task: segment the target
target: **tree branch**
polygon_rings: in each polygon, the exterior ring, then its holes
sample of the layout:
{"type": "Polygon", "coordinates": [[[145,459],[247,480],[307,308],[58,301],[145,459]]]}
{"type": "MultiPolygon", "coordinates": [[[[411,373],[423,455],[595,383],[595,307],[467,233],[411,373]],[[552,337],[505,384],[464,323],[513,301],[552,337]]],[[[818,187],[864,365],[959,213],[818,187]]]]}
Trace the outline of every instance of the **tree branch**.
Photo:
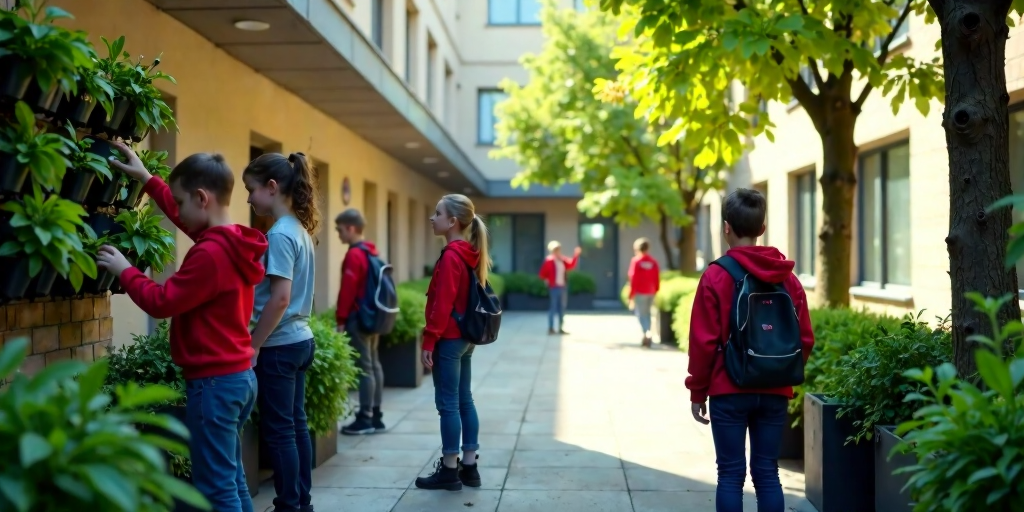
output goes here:
{"type": "Polygon", "coordinates": [[[825,90],[825,84],[822,76],[819,69],[816,61],[812,58],[808,57],[809,66],[812,71],[815,82],[819,91],[825,90]]]}
{"type": "Polygon", "coordinates": [[[809,12],[807,8],[804,0],[798,0],[798,3],[801,9],[803,15],[809,15],[809,12]]]}
{"type": "MultiPolygon", "coordinates": [[[[908,0],[897,22],[883,43],[877,60],[880,67],[884,67],[887,62],[891,47],[896,35],[909,16],[911,8],[911,0],[908,0]]],[[[866,83],[857,99],[852,106],[856,113],[861,112],[864,103],[874,87],[870,83],[866,83]]],[[[934,0],[940,2],[943,0],[934,0]]]]}
{"type": "Polygon", "coordinates": [[[643,173],[648,170],[643,158],[639,150],[628,137],[624,133],[619,135],[630,150],[634,157],[637,161],[637,163],[641,168],[643,173]]]}

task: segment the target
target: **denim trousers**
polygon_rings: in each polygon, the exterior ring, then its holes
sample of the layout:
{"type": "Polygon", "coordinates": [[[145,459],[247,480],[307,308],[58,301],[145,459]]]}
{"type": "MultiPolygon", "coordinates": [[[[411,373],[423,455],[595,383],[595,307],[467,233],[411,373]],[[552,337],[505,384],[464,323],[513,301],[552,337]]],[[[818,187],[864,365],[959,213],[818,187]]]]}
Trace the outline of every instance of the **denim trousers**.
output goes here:
{"type": "Polygon", "coordinates": [[[651,330],[651,313],[654,299],[654,295],[650,294],[638,294],[633,297],[634,303],[634,311],[637,316],[644,335],[647,336],[651,330]]]}
{"type": "Polygon", "coordinates": [[[565,286],[555,286],[549,288],[549,298],[550,298],[548,314],[549,330],[553,330],[555,317],[557,314],[558,320],[558,325],[559,329],[563,328],[564,315],[566,309],[567,295],[565,286]]]}
{"type": "Polygon", "coordinates": [[[460,339],[441,339],[434,348],[432,377],[435,389],[435,404],[440,417],[440,426],[442,441],[442,454],[459,454],[459,442],[462,441],[462,450],[474,451],[479,449],[479,421],[471,391],[471,363],[475,345],[460,339]]]}
{"type": "Polygon", "coordinates": [[[362,371],[359,380],[359,392],[360,412],[367,416],[371,416],[372,408],[381,406],[384,382],[384,375],[379,354],[380,336],[375,334],[368,334],[363,332],[357,327],[358,321],[353,314],[346,323],[345,330],[358,354],[358,365],[362,371]]]}
{"type": "Polygon", "coordinates": [[[778,460],[787,413],[788,399],[781,395],[749,393],[711,396],[709,408],[712,433],[716,452],[718,471],[718,483],[716,495],[716,512],[742,512],[743,488],[746,475],[746,459],[745,440],[749,429],[751,459],[750,472],[756,495],[758,512],[783,512],[785,507],[783,493],[778,470],[778,460]]]}
{"type": "Polygon", "coordinates": [[[190,432],[190,448],[192,464],[192,481],[197,490],[206,497],[216,512],[253,512],[253,507],[247,486],[242,461],[240,432],[251,413],[257,397],[257,381],[252,369],[241,372],[217,377],[186,380],[186,424],[190,432]]]}
{"type": "Polygon", "coordinates": [[[270,452],[269,456],[274,473],[273,477],[276,496],[273,502],[278,510],[297,510],[310,504],[312,445],[304,406],[305,384],[305,373],[313,363],[315,350],[314,340],[310,339],[296,343],[261,348],[255,370],[261,391],[259,399],[260,430],[270,452]]]}

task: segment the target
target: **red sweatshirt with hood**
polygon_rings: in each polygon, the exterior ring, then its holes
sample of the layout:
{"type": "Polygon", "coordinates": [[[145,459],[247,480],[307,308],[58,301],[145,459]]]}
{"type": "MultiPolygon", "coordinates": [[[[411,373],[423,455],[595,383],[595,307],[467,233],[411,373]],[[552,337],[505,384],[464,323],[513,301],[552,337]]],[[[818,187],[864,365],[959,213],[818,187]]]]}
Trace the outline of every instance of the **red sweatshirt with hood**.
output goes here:
{"type": "Polygon", "coordinates": [[[649,295],[656,294],[660,288],[660,272],[658,262],[646,252],[636,256],[631,260],[628,274],[630,285],[630,293],[629,298],[632,299],[636,294],[649,295]]]}
{"type": "Polygon", "coordinates": [[[557,256],[549,254],[542,263],[538,274],[547,284],[549,288],[557,287],[557,271],[555,261],[557,257],[563,262],[565,273],[565,282],[563,286],[568,286],[568,272],[577,266],[579,259],[579,254],[571,258],[562,255],[557,256]]]}
{"type": "MultiPolygon", "coordinates": [[[[345,327],[348,317],[357,310],[359,301],[363,298],[369,269],[369,260],[365,252],[354,244],[351,244],[342,262],[342,274],[341,283],[337,299],[336,320],[338,326],[345,327]]],[[[373,256],[377,256],[378,252],[373,242],[362,241],[358,243],[365,247],[373,256]]]]}
{"type": "Polygon", "coordinates": [[[172,361],[182,367],[185,379],[196,379],[234,374],[249,369],[254,352],[248,327],[254,304],[254,286],[262,280],[265,272],[261,260],[268,246],[265,236],[258,230],[238,225],[212,227],[198,232],[189,232],[180,221],[178,209],[168,185],[155,176],[149,180],[143,189],[156,203],[172,222],[195,242],[181,263],[179,270],[162,285],[156,283],[135,267],[127,268],[120,276],[120,281],[130,298],[146,313],[156,318],[171,318],[170,343],[172,361]]]}
{"type": "MultiPolygon", "coordinates": [[[[691,393],[691,403],[704,403],[709,396],[743,393],[759,393],[783,395],[792,398],[794,393],[791,387],[764,389],[740,388],[734,385],[724,368],[724,359],[718,349],[728,342],[730,331],[729,316],[732,310],[736,283],[726,270],[717,265],[709,265],[702,275],[694,298],[689,337],[689,374],[684,383],[691,393]]],[[[734,258],[745,270],[764,282],[782,284],[792,298],[798,318],[805,363],[815,343],[809,316],[806,295],[798,278],[793,274],[794,262],[788,260],[774,247],[750,246],[732,248],[726,254],[734,258]]]]}
{"type": "Polygon", "coordinates": [[[462,335],[457,322],[452,315],[453,310],[460,315],[465,313],[469,291],[471,267],[475,269],[479,262],[480,254],[467,241],[457,240],[447,245],[436,265],[427,292],[427,303],[425,311],[426,323],[423,334],[423,350],[432,351],[439,339],[459,339],[462,335]]]}

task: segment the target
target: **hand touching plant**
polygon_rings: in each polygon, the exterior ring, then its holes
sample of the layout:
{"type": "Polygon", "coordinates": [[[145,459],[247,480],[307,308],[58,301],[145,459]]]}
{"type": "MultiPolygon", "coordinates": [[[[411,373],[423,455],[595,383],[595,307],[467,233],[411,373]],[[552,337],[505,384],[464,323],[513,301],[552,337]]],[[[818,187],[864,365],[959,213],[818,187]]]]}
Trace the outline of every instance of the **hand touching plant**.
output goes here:
{"type": "Polygon", "coordinates": [[[118,141],[111,141],[110,144],[124,155],[126,161],[123,162],[113,157],[110,158],[110,164],[119,169],[130,177],[145,184],[152,176],[138,155],[128,146],[122,142],[118,141]]]}
{"type": "Polygon", "coordinates": [[[116,276],[120,276],[122,272],[132,266],[125,256],[115,247],[108,245],[104,245],[97,252],[96,262],[98,267],[107,271],[116,276]]]}

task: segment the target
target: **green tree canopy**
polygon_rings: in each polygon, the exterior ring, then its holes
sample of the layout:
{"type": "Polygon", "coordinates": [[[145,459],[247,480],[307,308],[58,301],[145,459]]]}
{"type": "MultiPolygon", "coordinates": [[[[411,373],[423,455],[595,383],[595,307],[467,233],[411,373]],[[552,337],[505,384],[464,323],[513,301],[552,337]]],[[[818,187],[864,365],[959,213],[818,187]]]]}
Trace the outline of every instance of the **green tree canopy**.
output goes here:
{"type": "MultiPolygon", "coordinates": [[[[522,170],[513,181],[514,186],[579,184],[585,195],[578,208],[588,216],[606,215],[631,226],[646,218],[661,223],[663,244],[671,262],[670,231],[673,226],[683,227],[680,249],[681,268],[692,269],[695,264],[693,217],[705,193],[724,186],[725,166],[736,160],[744,151],[739,142],[721,148],[713,159],[701,159],[700,152],[685,144],[690,138],[675,137],[665,143],[665,134],[678,132],[679,123],[662,121],[662,117],[637,114],[638,101],[613,81],[618,74],[612,52],[619,42],[617,18],[596,10],[584,12],[556,8],[549,0],[541,13],[545,43],[541,53],[523,56],[522,63],[531,77],[523,87],[508,78],[500,84],[510,97],[498,106],[497,143],[500,147],[491,153],[492,158],[512,158],[522,170]]],[[[712,89],[702,102],[705,110],[729,120],[725,89],[712,89]]]]}

